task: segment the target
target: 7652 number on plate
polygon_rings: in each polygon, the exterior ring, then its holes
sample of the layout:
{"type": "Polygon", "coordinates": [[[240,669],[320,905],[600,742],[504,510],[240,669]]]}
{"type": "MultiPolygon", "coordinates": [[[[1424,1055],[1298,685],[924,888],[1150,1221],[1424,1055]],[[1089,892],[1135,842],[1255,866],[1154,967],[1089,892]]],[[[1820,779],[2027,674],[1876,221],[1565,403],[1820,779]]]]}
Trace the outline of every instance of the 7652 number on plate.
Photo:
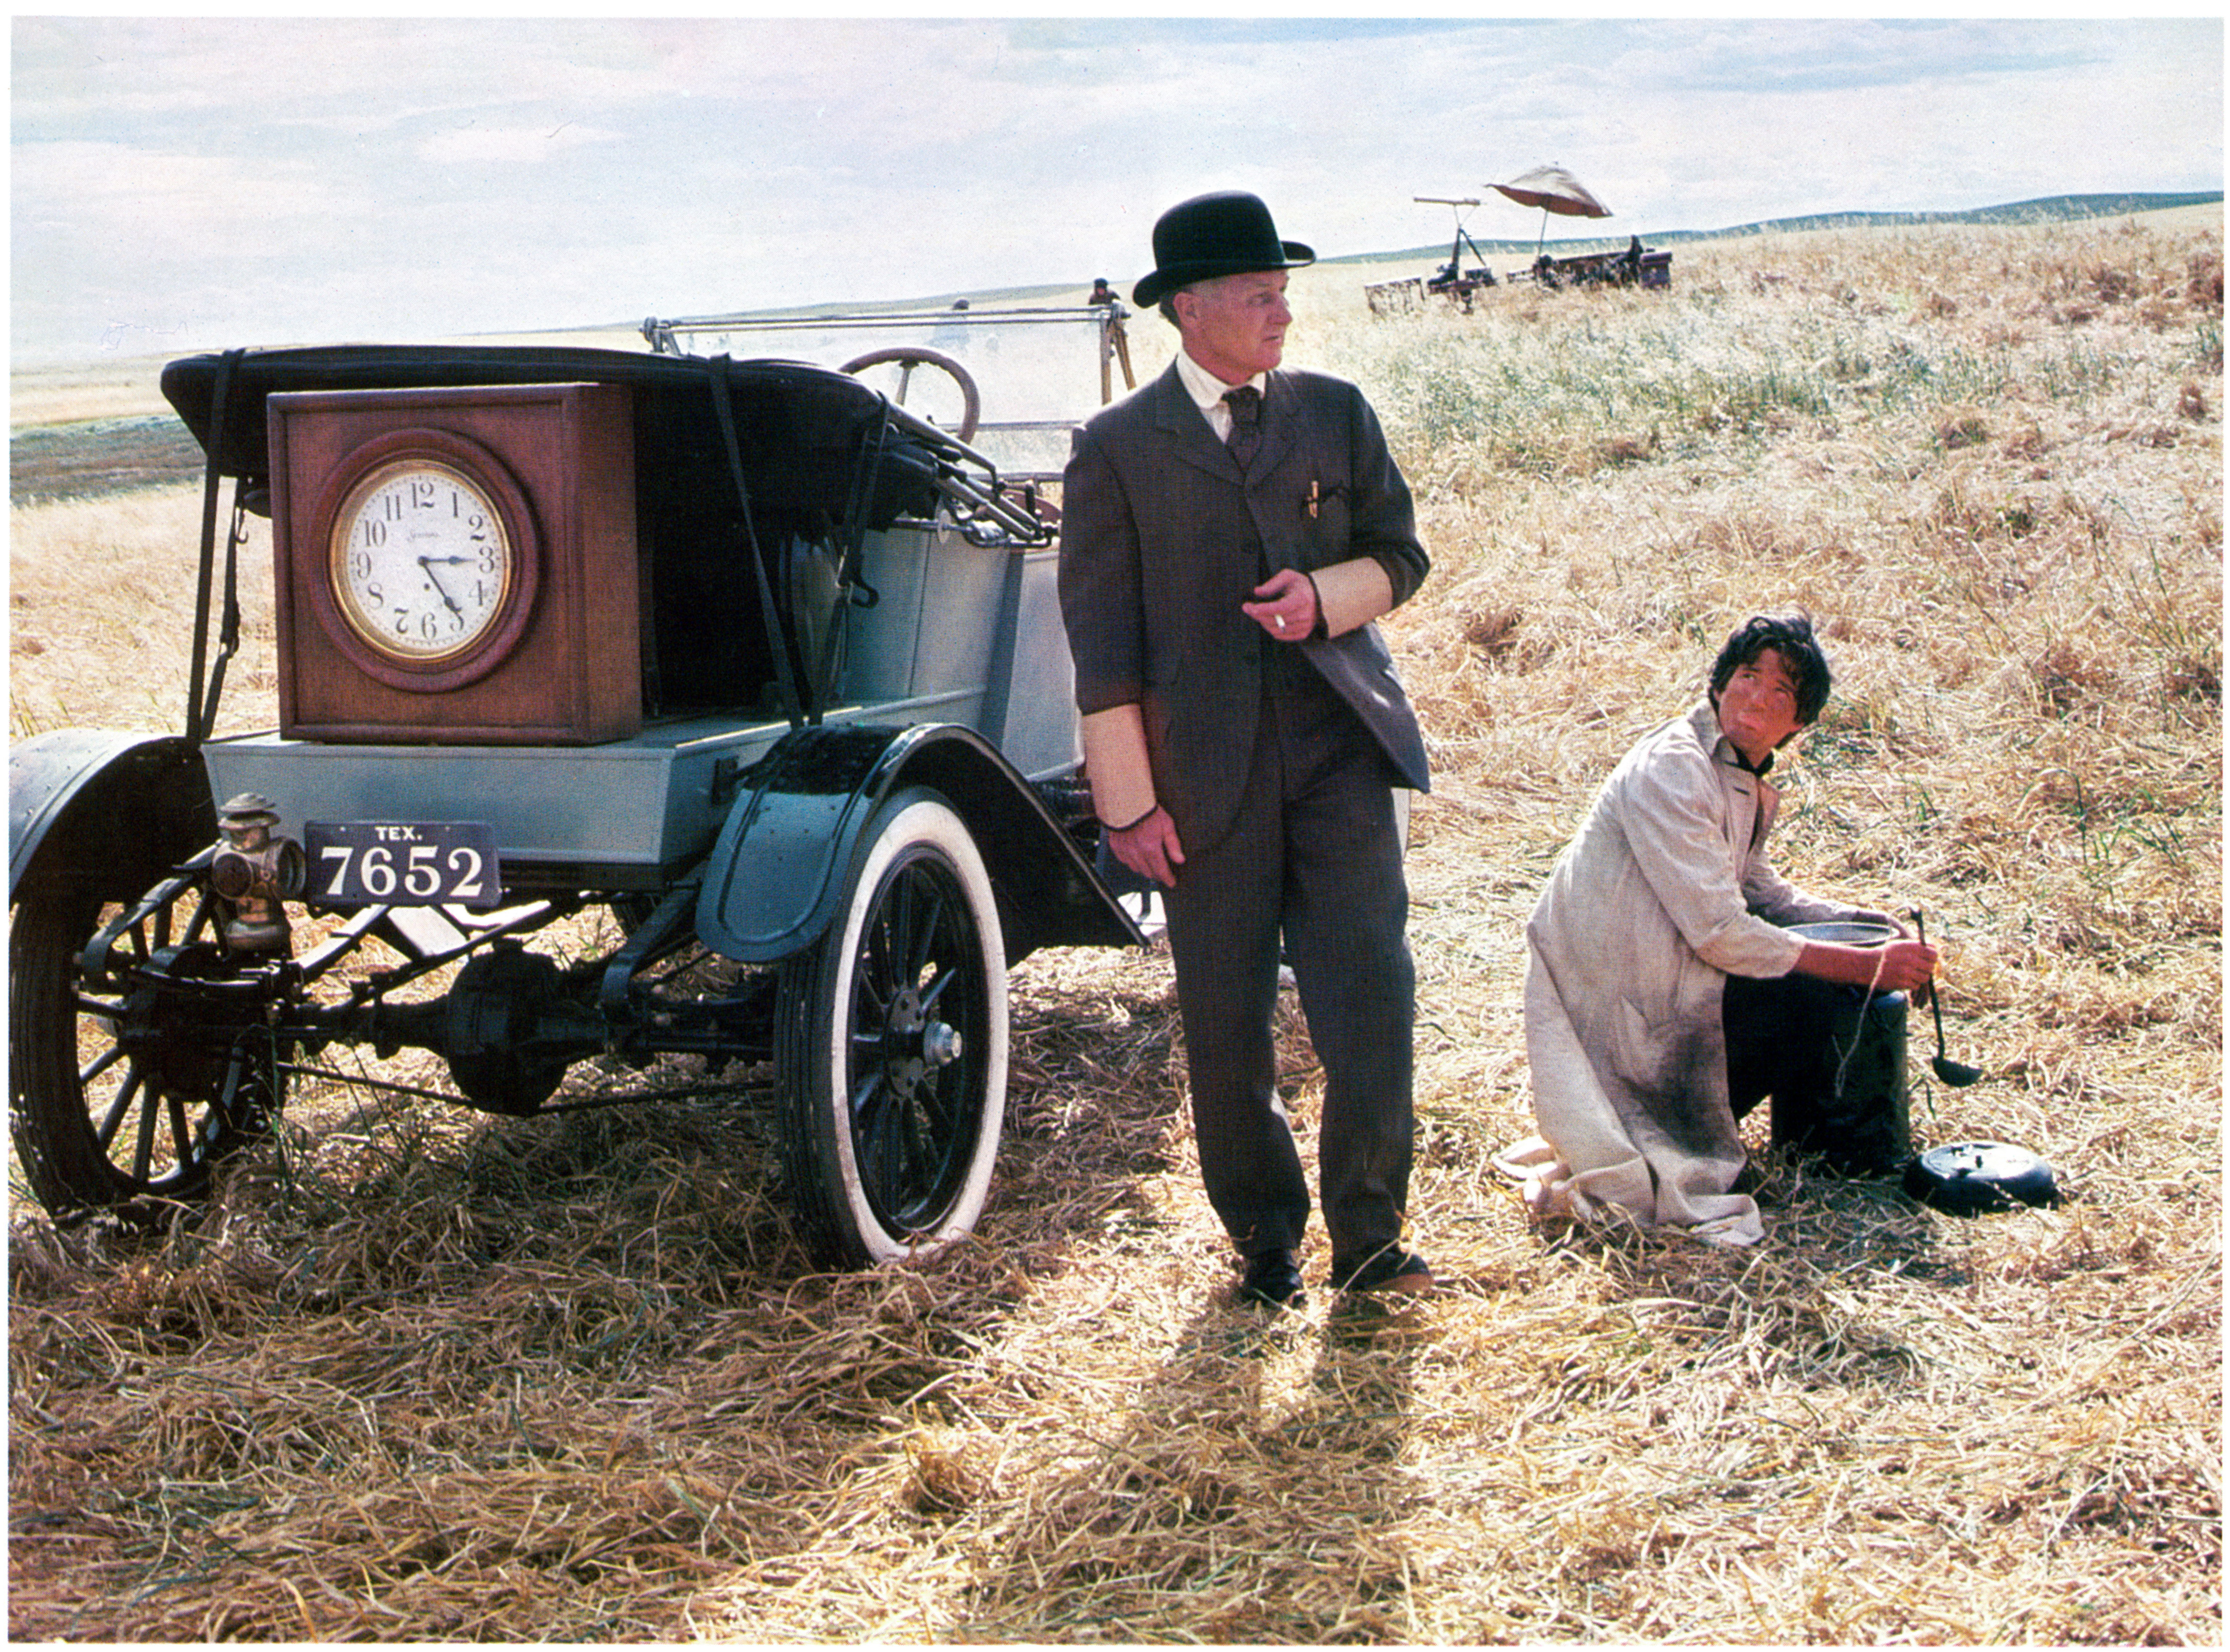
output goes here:
{"type": "Polygon", "coordinates": [[[500,903],[501,880],[493,828],[481,822],[312,822],[303,826],[308,868],[307,899],[334,906],[459,904],[491,909],[500,903]]]}

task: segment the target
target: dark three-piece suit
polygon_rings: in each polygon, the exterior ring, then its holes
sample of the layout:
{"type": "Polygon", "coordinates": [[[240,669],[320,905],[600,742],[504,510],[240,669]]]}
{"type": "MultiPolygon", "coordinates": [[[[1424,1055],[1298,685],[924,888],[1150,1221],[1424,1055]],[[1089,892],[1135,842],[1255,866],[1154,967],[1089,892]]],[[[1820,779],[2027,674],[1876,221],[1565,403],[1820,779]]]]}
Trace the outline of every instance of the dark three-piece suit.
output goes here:
{"type": "Polygon", "coordinates": [[[1414,973],[1405,939],[1407,897],[1391,787],[1427,787],[1427,762],[1415,718],[1374,624],[1344,630],[1332,590],[1367,557],[1382,568],[1394,605],[1407,599],[1428,572],[1409,493],[1369,406],[1355,386],[1318,374],[1274,370],[1263,388],[1260,444],[1244,472],[1191,399],[1174,367],[1079,430],[1064,481],[1060,590],[1075,665],[1078,705],[1086,717],[1136,704],[1150,763],[1152,800],[1170,812],[1184,858],[1167,902],[1197,1141],[1210,1200],[1242,1254],[1299,1248],[1311,1200],[1275,1083],[1272,1030],[1281,933],[1326,1086],[1319,1138],[1320,1194],[1337,1269],[1398,1239],[1411,1161],[1414,973]],[[1320,605],[1337,633],[1286,642],[1241,611],[1256,586],[1281,567],[1319,575],[1320,605]]]}

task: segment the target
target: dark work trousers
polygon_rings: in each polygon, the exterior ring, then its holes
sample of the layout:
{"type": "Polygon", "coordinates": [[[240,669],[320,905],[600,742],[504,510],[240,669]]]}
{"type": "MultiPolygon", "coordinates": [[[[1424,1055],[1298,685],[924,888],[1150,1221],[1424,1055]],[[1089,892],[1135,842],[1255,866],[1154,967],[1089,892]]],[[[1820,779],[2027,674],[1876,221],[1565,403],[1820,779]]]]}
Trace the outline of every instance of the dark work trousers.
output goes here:
{"type": "Polygon", "coordinates": [[[1318,1186],[1336,1263],[1357,1263],[1399,1237],[1412,1161],[1414,970],[1404,934],[1408,901],[1392,798],[1393,769],[1365,728],[1300,655],[1286,645],[1266,644],[1263,702],[1241,813],[1221,842],[1182,845],[1186,858],[1167,902],[1196,1132],[1206,1192],[1241,1253],[1300,1246],[1311,1205],[1286,1110],[1276,1092],[1273,1030],[1281,932],[1325,1087],[1318,1135],[1318,1186]]]}
{"type": "Polygon", "coordinates": [[[1821,1154],[1846,1173],[1879,1174],[1909,1150],[1904,1070],[1906,1000],[1901,993],[1880,993],[1793,973],[1773,979],[1728,976],[1723,993],[1722,1017],[1727,1047],[1730,1100],[1738,1119],[1769,1095],[1773,1099],[1772,1140],[1807,1154],[1821,1154]]]}

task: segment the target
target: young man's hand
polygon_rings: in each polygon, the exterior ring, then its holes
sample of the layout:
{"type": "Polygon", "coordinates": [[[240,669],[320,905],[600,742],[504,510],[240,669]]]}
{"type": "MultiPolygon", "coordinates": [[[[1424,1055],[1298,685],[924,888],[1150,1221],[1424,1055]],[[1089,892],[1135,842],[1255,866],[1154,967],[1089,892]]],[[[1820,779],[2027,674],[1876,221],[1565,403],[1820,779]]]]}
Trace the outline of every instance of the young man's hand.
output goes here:
{"type": "Polygon", "coordinates": [[[1796,971],[1824,980],[1886,992],[1901,991],[1915,997],[1917,1002],[1931,980],[1938,955],[1934,947],[1915,940],[1900,939],[1876,947],[1855,947],[1821,942],[1806,942],[1797,961],[1796,971]]]}

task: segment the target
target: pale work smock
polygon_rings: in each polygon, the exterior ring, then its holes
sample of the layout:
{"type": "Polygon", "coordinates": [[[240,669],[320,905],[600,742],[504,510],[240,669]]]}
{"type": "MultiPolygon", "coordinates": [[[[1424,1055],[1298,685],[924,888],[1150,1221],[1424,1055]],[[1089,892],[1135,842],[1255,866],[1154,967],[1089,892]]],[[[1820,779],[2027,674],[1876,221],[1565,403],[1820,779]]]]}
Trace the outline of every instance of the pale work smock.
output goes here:
{"type": "Polygon", "coordinates": [[[1859,909],[1820,899],[1790,885],[1769,864],[1764,846],[1780,799],[1763,778],[1743,766],[1709,702],[1639,741],[1615,768],[1557,863],[1530,920],[1524,1017],[1538,1135],[1506,1149],[1497,1163],[1524,1184],[1527,1203],[1538,1214],[1626,1218],[1644,1225],[1677,1225],[1716,1244],[1750,1244],[1763,1233],[1756,1201],[1731,1190],[1747,1157],[1730,1102],[1721,994],[1729,974],[1769,978],[1790,973],[1805,942],[1780,925],[1853,919],[1859,909]]]}

